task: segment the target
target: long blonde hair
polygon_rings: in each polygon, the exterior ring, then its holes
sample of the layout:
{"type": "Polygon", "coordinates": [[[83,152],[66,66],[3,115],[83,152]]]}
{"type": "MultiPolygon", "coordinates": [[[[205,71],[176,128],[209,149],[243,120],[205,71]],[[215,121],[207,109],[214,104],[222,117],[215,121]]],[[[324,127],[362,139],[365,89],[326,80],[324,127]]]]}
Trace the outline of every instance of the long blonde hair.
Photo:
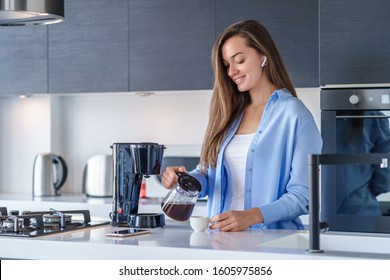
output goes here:
{"type": "Polygon", "coordinates": [[[215,167],[221,143],[225,136],[229,128],[251,102],[250,96],[248,92],[245,93],[239,92],[236,85],[228,75],[225,65],[223,63],[221,51],[222,47],[227,40],[234,36],[239,36],[245,39],[248,46],[258,51],[258,53],[267,57],[267,65],[263,68],[270,82],[278,88],[285,88],[296,97],[296,93],[283,61],[272,38],[264,26],[254,20],[247,20],[232,25],[225,30],[217,39],[213,47],[211,60],[214,72],[215,79],[209,113],[209,120],[202,147],[200,160],[200,164],[206,169],[208,165],[215,167]]]}

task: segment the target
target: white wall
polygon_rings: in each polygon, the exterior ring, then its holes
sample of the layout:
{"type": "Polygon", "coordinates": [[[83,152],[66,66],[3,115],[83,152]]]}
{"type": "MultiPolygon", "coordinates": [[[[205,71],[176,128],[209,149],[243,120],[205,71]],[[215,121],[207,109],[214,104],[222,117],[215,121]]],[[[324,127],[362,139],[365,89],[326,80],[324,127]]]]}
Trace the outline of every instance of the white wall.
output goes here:
{"type": "Polygon", "coordinates": [[[69,176],[65,185],[61,191],[65,193],[82,193],[82,174],[84,166],[88,159],[94,155],[102,153],[111,154],[110,145],[115,142],[156,142],[166,145],[200,145],[203,139],[203,135],[207,124],[210,95],[210,91],[198,92],[163,92],[145,97],[141,97],[132,93],[89,94],[67,95],[40,95],[25,99],[5,97],[0,98],[0,135],[0,192],[13,193],[32,193],[32,171],[34,159],[37,153],[52,152],[62,155],[67,162],[69,170],[69,176]]]}
{"type": "Polygon", "coordinates": [[[31,193],[32,189],[32,167],[35,155],[40,152],[50,150],[50,112],[50,99],[37,97],[29,99],[9,98],[0,98],[0,191],[10,193],[31,193]]]}
{"type": "MultiPolygon", "coordinates": [[[[0,98],[0,192],[7,193],[32,193],[32,171],[34,159],[37,153],[50,152],[62,155],[67,162],[69,170],[69,177],[61,192],[68,193],[82,193],[82,173],[86,161],[95,154],[111,154],[110,145],[115,142],[155,142],[169,146],[181,145],[187,145],[192,148],[201,146],[208,119],[208,114],[211,91],[190,91],[186,92],[162,92],[146,97],[142,97],[132,93],[111,93],[64,95],[38,95],[27,99],[9,98],[0,98]]],[[[319,125],[319,89],[298,89],[298,94],[311,111],[319,125]]]]}
{"type": "Polygon", "coordinates": [[[318,88],[300,88],[296,89],[299,100],[300,98],[306,106],[311,112],[318,127],[320,130],[320,121],[321,117],[320,106],[320,89],[318,88]]]}

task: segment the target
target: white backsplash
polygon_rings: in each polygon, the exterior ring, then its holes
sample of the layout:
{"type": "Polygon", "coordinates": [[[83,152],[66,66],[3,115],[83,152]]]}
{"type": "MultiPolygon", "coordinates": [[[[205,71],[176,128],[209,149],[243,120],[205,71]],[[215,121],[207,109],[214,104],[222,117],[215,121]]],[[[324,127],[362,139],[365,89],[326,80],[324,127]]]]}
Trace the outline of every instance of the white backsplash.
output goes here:
{"type": "MultiPolygon", "coordinates": [[[[64,193],[82,193],[82,173],[85,164],[90,157],[97,154],[111,154],[110,145],[115,142],[155,142],[168,146],[166,153],[185,153],[200,149],[207,123],[211,91],[191,91],[181,92],[173,91],[171,92],[160,92],[150,96],[142,97],[132,93],[108,93],[61,95],[38,95],[25,99],[6,97],[0,98],[0,155],[0,193],[32,193],[32,171],[34,159],[38,153],[51,152],[62,155],[67,162],[69,170],[67,182],[61,190],[64,193]]],[[[319,107],[319,89],[315,88],[298,89],[298,95],[308,107],[314,116],[318,125],[320,116],[319,107]]]]}

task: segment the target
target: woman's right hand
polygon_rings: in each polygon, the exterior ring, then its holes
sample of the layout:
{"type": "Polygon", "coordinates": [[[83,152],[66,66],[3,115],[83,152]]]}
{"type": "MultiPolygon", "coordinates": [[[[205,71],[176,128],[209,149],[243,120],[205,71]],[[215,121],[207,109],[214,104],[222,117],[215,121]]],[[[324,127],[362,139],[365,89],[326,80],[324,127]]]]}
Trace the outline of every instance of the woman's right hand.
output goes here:
{"type": "Polygon", "coordinates": [[[183,166],[168,166],[165,170],[162,175],[161,181],[163,186],[168,189],[170,189],[177,183],[178,177],[177,172],[187,172],[185,167],[183,166]]]}

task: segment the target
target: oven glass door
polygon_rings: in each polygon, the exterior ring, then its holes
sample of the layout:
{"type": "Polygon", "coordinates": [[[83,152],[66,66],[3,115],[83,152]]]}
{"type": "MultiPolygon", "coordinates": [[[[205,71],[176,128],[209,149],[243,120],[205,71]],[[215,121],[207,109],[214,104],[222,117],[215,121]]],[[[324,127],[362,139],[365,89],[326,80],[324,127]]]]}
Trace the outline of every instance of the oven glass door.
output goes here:
{"type": "MultiPolygon", "coordinates": [[[[322,203],[323,213],[322,217],[330,226],[330,230],[373,232],[390,232],[390,162],[389,167],[369,164],[346,164],[321,167],[322,179],[322,203]]],[[[350,111],[337,111],[323,112],[323,120],[327,119],[322,130],[324,140],[323,153],[352,154],[390,153],[390,111],[350,111]]]]}
{"type": "MultiPolygon", "coordinates": [[[[349,164],[337,167],[337,183],[339,186],[337,189],[337,213],[355,215],[377,215],[388,214],[386,207],[381,210],[379,199],[389,194],[390,172],[390,168],[382,168],[378,165],[354,165],[349,164]]],[[[336,114],[336,153],[390,153],[390,111],[344,111],[341,113],[336,114]]]]}

